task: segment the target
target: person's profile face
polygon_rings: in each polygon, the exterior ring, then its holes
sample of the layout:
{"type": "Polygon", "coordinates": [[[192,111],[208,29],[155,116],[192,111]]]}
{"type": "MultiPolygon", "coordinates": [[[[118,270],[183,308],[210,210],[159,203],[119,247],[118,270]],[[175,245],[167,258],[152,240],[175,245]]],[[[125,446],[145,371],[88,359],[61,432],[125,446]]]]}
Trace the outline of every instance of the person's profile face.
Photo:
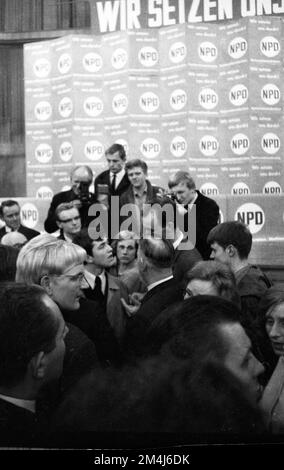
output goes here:
{"type": "Polygon", "coordinates": [[[84,264],[74,264],[66,268],[62,274],[58,275],[50,275],[51,298],[57,303],[61,310],[73,311],[80,309],[80,298],[83,297],[81,286],[84,279],[84,264]]]}
{"type": "Polygon", "coordinates": [[[223,263],[229,264],[230,261],[230,257],[229,257],[226,249],[225,249],[216,242],[213,242],[211,245],[211,252],[210,259],[213,260],[223,263]]]}
{"type": "Polygon", "coordinates": [[[261,398],[262,388],[259,383],[259,377],[264,371],[264,367],[256,358],[252,352],[252,347],[251,342],[240,323],[223,324],[219,326],[224,341],[228,349],[224,363],[225,367],[242,383],[250,398],[256,403],[261,398]]]}
{"type": "Polygon", "coordinates": [[[47,363],[47,373],[45,378],[48,382],[53,379],[57,379],[61,377],[63,370],[63,365],[65,353],[65,338],[68,332],[68,328],[59,309],[57,304],[48,296],[44,294],[42,301],[56,319],[58,324],[58,327],[54,342],[54,348],[50,352],[46,353],[47,363]]]}
{"type": "Polygon", "coordinates": [[[265,321],[265,327],[275,354],[278,356],[284,356],[284,302],[281,303],[270,308],[266,314],[265,321]]]}
{"type": "Polygon", "coordinates": [[[125,162],[120,156],[118,151],[113,154],[106,154],[106,159],[108,163],[109,170],[114,174],[116,174],[120,172],[124,167],[125,162]]]}
{"type": "Polygon", "coordinates": [[[12,206],[8,207],[7,206],[3,208],[3,219],[7,226],[13,230],[17,230],[19,227],[21,222],[20,215],[20,208],[17,204],[12,206]]]}

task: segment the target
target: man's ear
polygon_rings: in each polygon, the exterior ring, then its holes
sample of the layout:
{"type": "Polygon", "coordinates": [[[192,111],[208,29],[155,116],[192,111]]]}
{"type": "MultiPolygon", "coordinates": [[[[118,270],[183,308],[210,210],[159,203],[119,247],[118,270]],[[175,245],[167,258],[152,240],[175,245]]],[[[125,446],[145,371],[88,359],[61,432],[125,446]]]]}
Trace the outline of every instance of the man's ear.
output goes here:
{"type": "Polygon", "coordinates": [[[227,254],[228,252],[229,257],[234,257],[236,254],[236,248],[232,245],[228,245],[226,248],[227,254]]]}
{"type": "Polygon", "coordinates": [[[61,222],[57,220],[56,219],[56,223],[59,228],[62,229],[63,224],[61,223],[63,222],[61,222]]]}
{"type": "Polygon", "coordinates": [[[42,351],[33,356],[28,365],[30,371],[34,379],[39,379],[39,380],[43,379],[46,373],[47,365],[48,363],[46,354],[42,351]]]}
{"type": "Polygon", "coordinates": [[[40,280],[40,284],[44,289],[49,296],[51,297],[52,295],[52,288],[50,280],[50,277],[47,275],[43,275],[40,280]]]}

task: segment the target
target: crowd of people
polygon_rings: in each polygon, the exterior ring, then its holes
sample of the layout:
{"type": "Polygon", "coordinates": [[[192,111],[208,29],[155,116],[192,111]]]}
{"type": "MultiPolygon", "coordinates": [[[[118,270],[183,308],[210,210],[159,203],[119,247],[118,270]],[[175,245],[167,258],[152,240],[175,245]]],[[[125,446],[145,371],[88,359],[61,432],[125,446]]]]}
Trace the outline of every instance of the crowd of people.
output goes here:
{"type": "Polygon", "coordinates": [[[13,200],[4,201],[0,208],[0,217],[5,223],[0,235],[0,446],[87,446],[93,437],[110,433],[138,445],[151,437],[151,443],[231,442],[239,439],[250,442],[284,433],[284,292],[272,283],[259,267],[248,262],[253,240],[249,228],[240,221],[219,222],[219,208],[216,202],[200,193],[188,171],[178,171],[170,180],[167,189],[152,185],[148,178],[147,164],[139,159],[126,160],[125,149],[116,143],[105,152],[109,169],[94,178],[88,166],[75,167],[71,173],[71,189],[57,194],[53,197],[45,222],[45,233],[34,232],[21,224],[19,204],[13,200]],[[119,208],[118,219],[119,232],[113,233],[114,208],[119,208]],[[95,193],[88,191],[94,182],[95,193]]]}

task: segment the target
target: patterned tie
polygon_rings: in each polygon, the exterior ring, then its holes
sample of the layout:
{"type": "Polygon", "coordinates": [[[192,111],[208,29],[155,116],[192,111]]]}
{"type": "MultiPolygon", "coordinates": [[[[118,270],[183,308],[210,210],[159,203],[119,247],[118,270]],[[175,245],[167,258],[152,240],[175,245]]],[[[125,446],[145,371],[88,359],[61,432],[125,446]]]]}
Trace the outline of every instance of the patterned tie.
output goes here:
{"type": "Polygon", "coordinates": [[[111,184],[111,192],[114,193],[116,188],[116,174],[114,174],[113,177],[111,184]]]}

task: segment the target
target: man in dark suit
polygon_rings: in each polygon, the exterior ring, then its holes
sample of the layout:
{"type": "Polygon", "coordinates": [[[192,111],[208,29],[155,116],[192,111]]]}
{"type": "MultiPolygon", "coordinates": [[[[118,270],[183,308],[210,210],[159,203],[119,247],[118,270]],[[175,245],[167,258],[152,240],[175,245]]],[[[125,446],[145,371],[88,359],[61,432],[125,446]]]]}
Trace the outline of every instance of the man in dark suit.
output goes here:
{"type": "Polygon", "coordinates": [[[121,196],[129,186],[130,184],[127,174],[125,170],[126,155],[124,147],[122,145],[115,143],[110,147],[106,150],[105,155],[109,168],[98,175],[95,179],[95,192],[98,202],[106,198],[107,195],[109,199],[112,196],[121,196]]]}
{"type": "Polygon", "coordinates": [[[0,229],[0,241],[4,235],[10,232],[15,231],[19,232],[25,236],[27,240],[29,240],[35,237],[40,234],[38,231],[29,228],[21,224],[20,207],[17,201],[13,200],[7,200],[3,201],[0,207],[0,218],[4,221],[6,225],[0,229]]]}
{"type": "Polygon", "coordinates": [[[44,386],[61,377],[65,352],[65,343],[64,338],[68,331],[63,318],[57,305],[45,292],[40,286],[27,286],[23,284],[11,284],[1,292],[0,309],[0,437],[1,445],[31,445],[36,443],[39,436],[39,430],[37,425],[36,404],[40,391],[44,386]]]}
{"type": "Polygon", "coordinates": [[[71,179],[71,189],[69,190],[60,192],[54,195],[48,213],[47,217],[44,223],[44,228],[46,232],[51,233],[58,230],[55,213],[57,207],[62,203],[74,201],[80,212],[82,226],[86,226],[89,222],[88,213],[89,207],[96,202],[95,195],[88,191],[93,180],[93,173],[90,167],[85,165],[79,166],[72,169],[70,177],[71,179]]]}
{"type": "Polygon", "coordinates": [[[153,238],[149,237],[146,239],[141,239],[139,243],[138,256],[138,264],[141,277],[147,286],[147,292],[143,298],[138,309],[130,305],[128,305],[122,300],[124,306],[130,317],[128,321],[125,345],[126,352],[129,358],[142,355],[147,347],[147,333],[152,323],[165,308],[174,303],[182,299],[182,286],[173,279],[172,266],[174,255],[174,249],[172,243],[168,240],[161,238],[153,238]]]}
{"type": "Polygon", "coordinates": [[[211,251],[210,247],[207,242],[207,237],[210,230],[217,225],[219,217],[219,207],[215,201],[205,196],[197,190],[193,179],[188,172],[182,171],[178,171],[169,182],[168,185],[175,197],[178,203],[182,205],[181,210],[183,210],[185,215],[184,220],[184,230],[186,234],[188,231],[188,214],[192,209],[193,205],[195,205],[196,211],[195,215],[196,235],[196,242],[195,246],[201,255],[205,260],[209,259],[211,251]]]}
{"type": "Polygon", "coordinates": [[[152,235],[158,237],[162,235],[166,238],[172,241],[174,249],[174,256],[172,268],[174,278],[177,282],[181,282],[185,274],[188,270],[192,269],[195,264],[203,258],[195,247],[187,241],[186,236],[180,229],[178,225],[177,206],[169,197],[165,196],[164,197],[152,199],[146,207],[144,208],[142,220],[143,238],[146,238],[152,235]]]}

